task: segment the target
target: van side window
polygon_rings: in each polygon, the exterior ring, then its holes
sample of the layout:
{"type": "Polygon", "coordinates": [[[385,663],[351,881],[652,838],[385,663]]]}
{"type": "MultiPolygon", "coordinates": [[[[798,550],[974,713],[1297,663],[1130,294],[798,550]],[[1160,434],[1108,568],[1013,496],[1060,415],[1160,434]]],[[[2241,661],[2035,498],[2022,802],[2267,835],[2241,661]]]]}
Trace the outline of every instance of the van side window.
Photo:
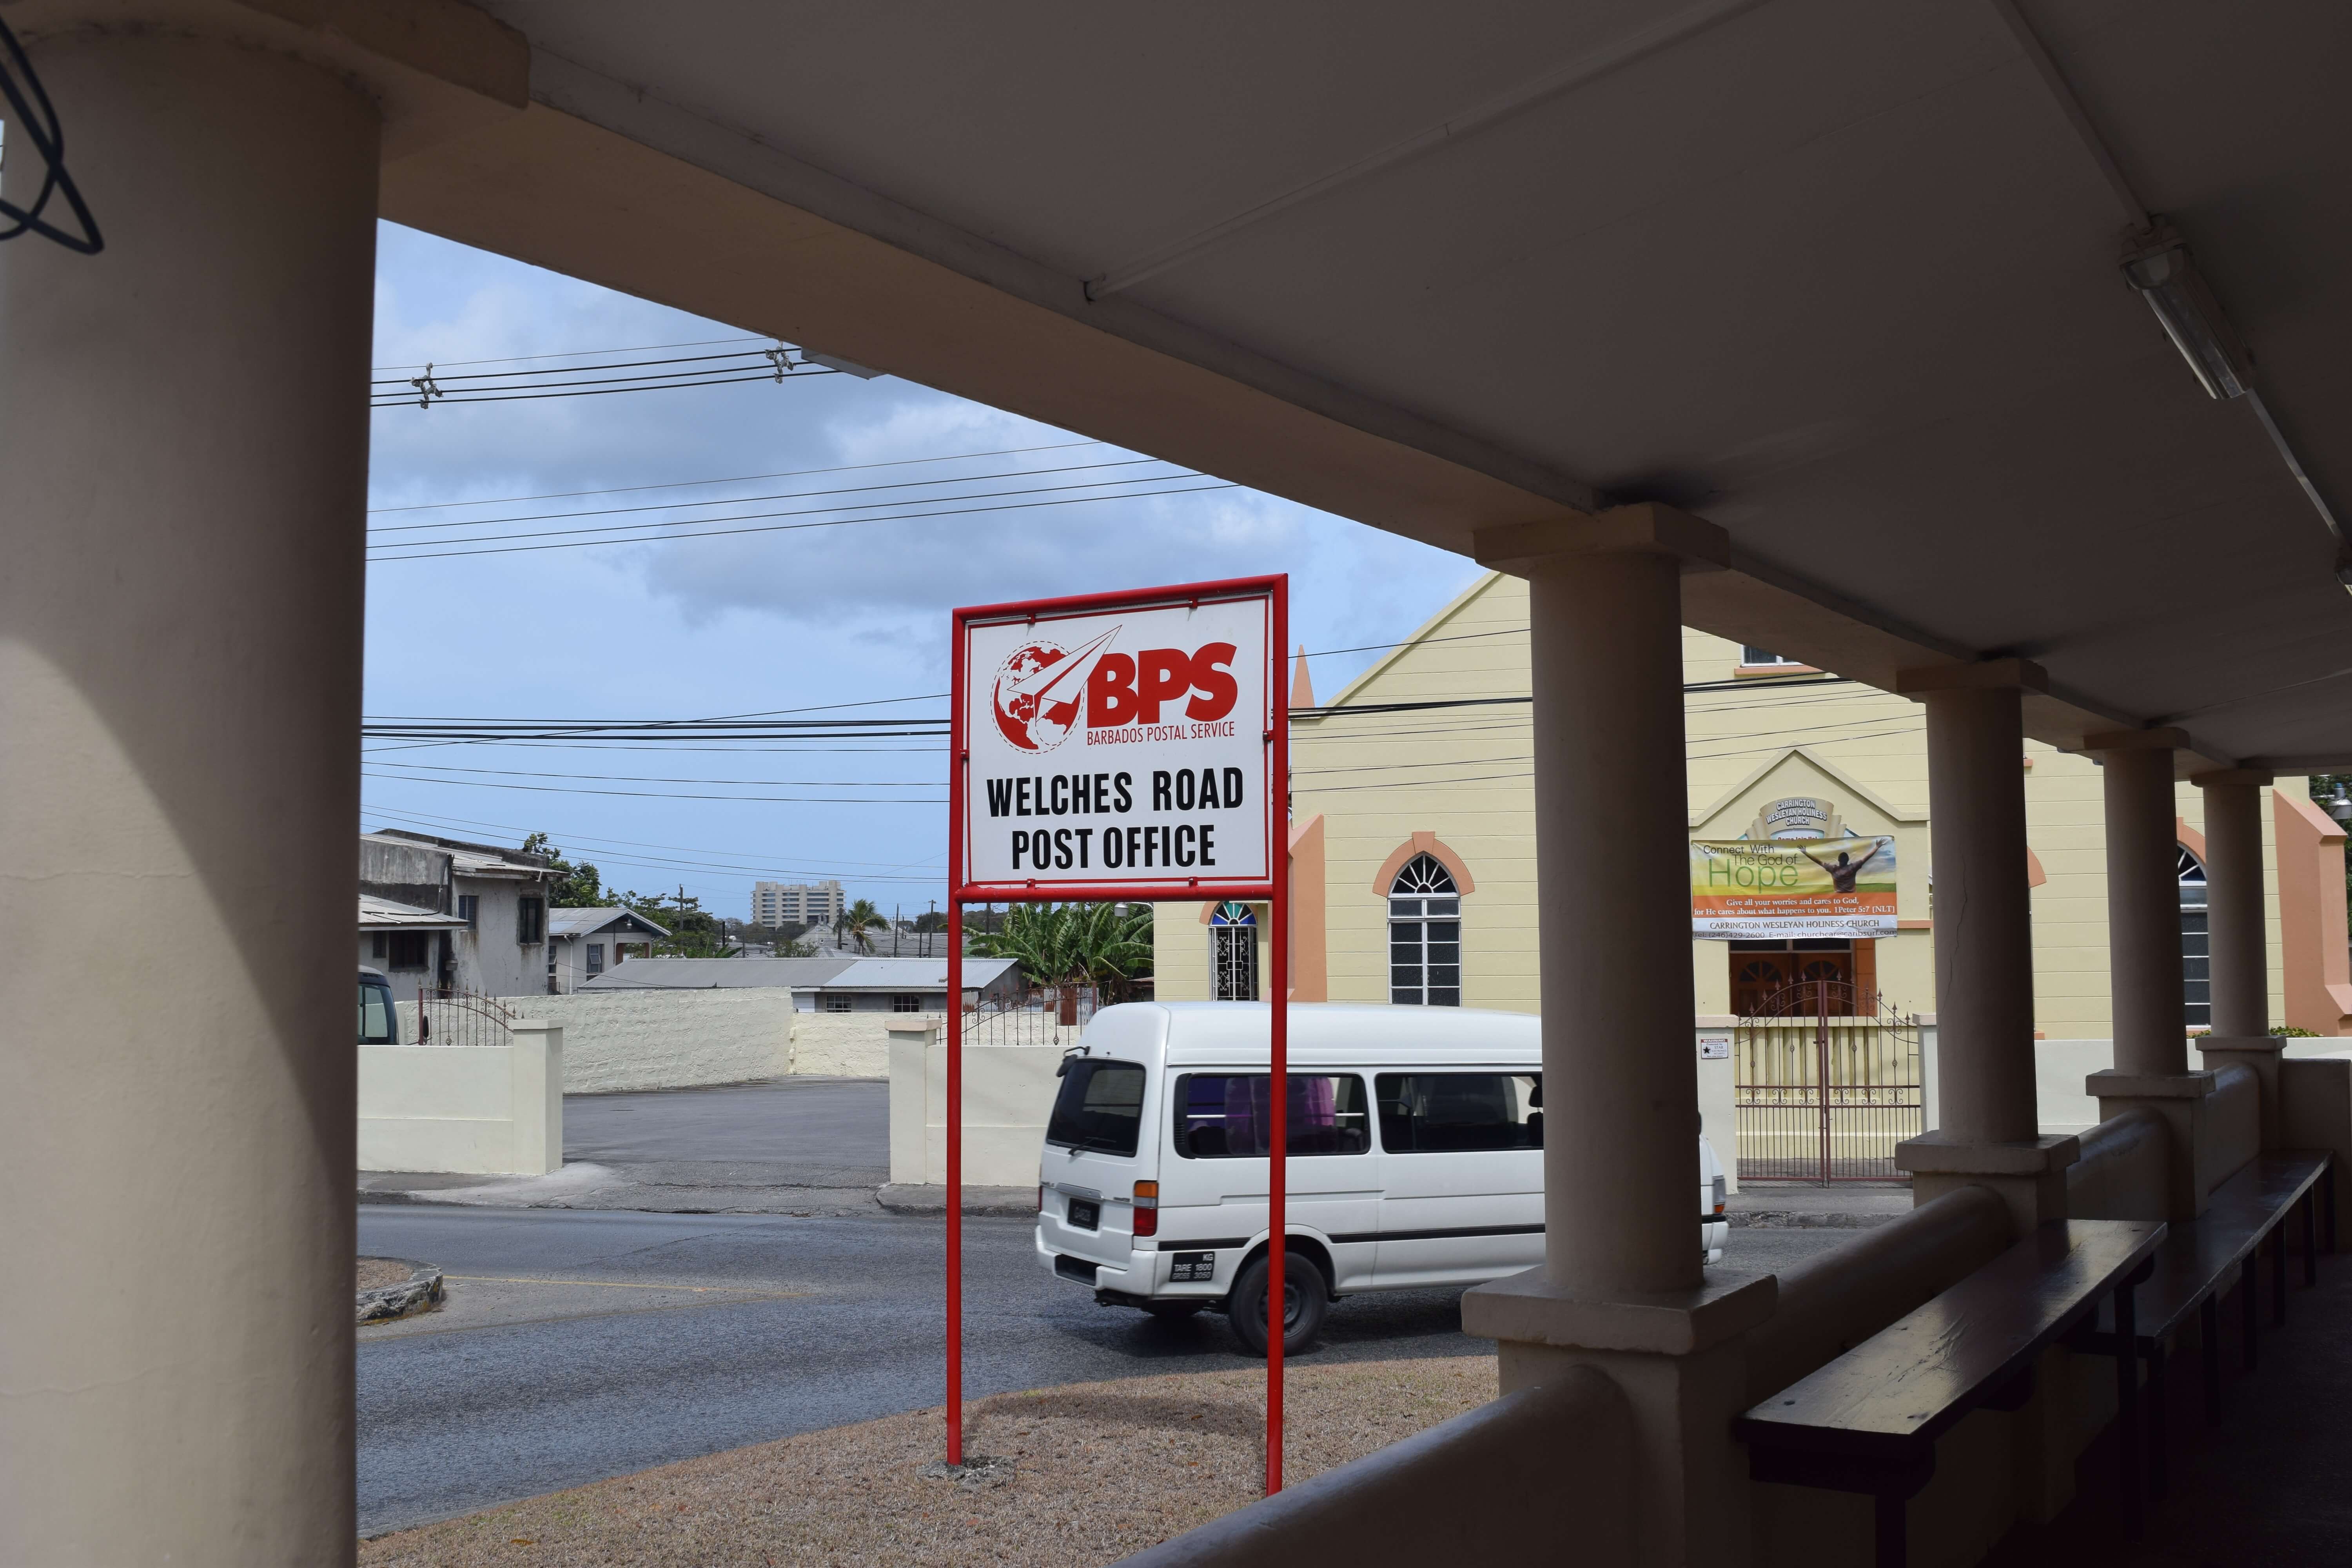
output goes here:
{"type": "Polygon", "coordinates": [[[1146,1071],[1139,1065],[1100,1058],[1080,1058],[1068,1062],[1045,1136],[1048,1143],[1130,1156],[1137,1152],[1146,1071]]]}
{"type": "Polygon", "coordinates": [[[1381,1074],[1376,1082],[1382,1145],[1388,1152],[1453,1152],[1542,1148],[1542,1119],[1539,1076],[1491,1073],[1423,1073],[1408,1075],[1381,1074]]]}
{"type": "MultiPolygon", "coordinates": [[[[1177,1078],[1173,1144],[1181,1157],[1201,1159],[1265,1157],[1270,1147],[1271,1075],[1188,1074],[1177,1078]]],[[[1289,1155],[1344,1155],[1369,1152],[1370,1135],[1362,1080],[1355,1076],[1287,1075],[1286,1150],[1289,1155]]]]}

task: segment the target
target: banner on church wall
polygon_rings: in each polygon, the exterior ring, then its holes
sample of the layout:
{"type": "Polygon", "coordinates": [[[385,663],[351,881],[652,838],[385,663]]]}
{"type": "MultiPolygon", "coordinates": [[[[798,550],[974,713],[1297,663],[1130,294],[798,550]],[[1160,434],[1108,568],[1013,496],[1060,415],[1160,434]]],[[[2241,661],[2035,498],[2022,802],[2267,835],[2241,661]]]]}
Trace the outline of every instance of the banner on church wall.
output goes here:
{"type": "Polygon", "coordinates": [[[1896,929],[1896,852],[1891,835],[1832,838],[1691,840],[1689,864],[1694,936],[1703,938],[1874,938],[1893,935],[1896,929]]]}

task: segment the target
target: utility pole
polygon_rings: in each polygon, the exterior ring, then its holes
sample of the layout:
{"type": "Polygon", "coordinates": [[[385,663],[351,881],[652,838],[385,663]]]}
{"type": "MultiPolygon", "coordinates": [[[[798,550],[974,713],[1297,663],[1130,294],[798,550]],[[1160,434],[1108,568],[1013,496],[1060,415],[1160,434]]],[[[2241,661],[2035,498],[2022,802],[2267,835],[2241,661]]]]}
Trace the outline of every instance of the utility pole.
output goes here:
{"type": "Polygon", "coordinates": [[[892,952],[894,957],[899,956],[899,934],[901,927],[902,906],[894,902],[894,910],[892,925],[893,934],[893,948],[892,952]]]}

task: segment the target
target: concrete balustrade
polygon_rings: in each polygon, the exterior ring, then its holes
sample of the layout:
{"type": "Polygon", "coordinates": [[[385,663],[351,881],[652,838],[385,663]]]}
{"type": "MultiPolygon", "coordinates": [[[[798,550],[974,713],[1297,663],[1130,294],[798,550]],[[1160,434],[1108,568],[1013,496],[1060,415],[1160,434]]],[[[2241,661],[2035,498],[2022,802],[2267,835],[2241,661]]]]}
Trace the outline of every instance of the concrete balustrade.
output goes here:
{"type": "Polygon", "coordinates": [[[2085,1130],[2079,1137],[2079,1159],[2067,1172],[2068,1217],[2126,1220],[2163,1219],[2172,1159],[2170,1126],[2160,1113],[2143,1106],[2124,1110],[2085,1130]]]}

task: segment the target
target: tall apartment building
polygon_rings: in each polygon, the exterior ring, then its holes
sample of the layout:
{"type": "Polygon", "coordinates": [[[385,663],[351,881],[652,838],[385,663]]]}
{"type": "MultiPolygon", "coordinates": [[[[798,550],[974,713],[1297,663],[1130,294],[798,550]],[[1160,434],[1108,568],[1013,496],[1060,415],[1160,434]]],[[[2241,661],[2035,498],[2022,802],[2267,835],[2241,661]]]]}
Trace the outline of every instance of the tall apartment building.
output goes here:
{"type": "Polygon", "coordinates": [[[768,881],[756,882],[751,896],[751,923],[772,928],[788,922],[810,926],[835,921],[846,907],[844,890],[839,880],[828,880],[812,885],[788,885],[768,881]]]}

